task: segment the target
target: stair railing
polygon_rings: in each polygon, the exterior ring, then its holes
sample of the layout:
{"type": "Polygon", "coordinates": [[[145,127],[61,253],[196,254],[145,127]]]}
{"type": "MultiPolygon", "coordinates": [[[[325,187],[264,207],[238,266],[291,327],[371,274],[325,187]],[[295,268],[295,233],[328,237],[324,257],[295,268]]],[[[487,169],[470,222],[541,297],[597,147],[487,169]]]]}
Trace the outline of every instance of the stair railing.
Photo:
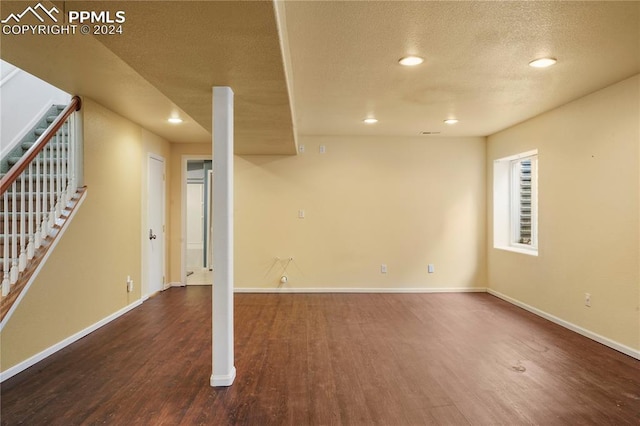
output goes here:
{"type": "Polygon", "coordinates": [[[21,158],[0,181],[1,210],[0,237],[2,241],[2,274],[1,291],[2,297],[7,296],[37,251],[53,232],[66,207],[82,184],[81,139],[76,131],[79,124],[76,113],[81,107],[81,99],[75,95],[71,102],[21,158]]]}

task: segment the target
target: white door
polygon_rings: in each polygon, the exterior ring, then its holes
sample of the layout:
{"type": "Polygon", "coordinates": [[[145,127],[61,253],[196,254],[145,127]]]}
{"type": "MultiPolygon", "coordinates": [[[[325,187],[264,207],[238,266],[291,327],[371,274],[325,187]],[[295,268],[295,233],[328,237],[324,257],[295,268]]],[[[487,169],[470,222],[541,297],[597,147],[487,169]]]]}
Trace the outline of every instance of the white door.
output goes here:
{"type": "Polygon", "coordinates": [[[148,296],[164,289],[164,209],[165,205],[164,198],[165,186],[164,177],[165,163],[163,158],[155,156],[148,156],[148,184],[147,229],[145,233],[148,242],[147,251],[147,261],[146,280],[147,284],[143,296],[148,296]]]}

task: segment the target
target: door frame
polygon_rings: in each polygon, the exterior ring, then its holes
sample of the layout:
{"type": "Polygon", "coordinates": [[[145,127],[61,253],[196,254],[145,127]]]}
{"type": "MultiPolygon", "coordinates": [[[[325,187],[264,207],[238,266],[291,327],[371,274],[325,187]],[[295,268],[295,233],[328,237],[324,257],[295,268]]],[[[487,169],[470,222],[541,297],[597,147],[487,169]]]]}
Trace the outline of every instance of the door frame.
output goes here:
{"type": "Polygon", "coordinates": [[[167,275],[167,258],[166,227],[166,212],[167,208],[166,203],[166,160],[163,156],[154,153],[148,152],[146,158],[146,162],[145,167],[146,171],[145,184],[146,184],[143,210],[144,212],[142,235],[143,264],[142,271],[142,281],[141,296],[144,301],[150,297],[149,291],[150,285],[147,271],[149,266],[149,258],[150,254],[148,248],[149,213],[149,193],[151,188],[150,169],[150,161],[160,161],[162,165],[163,178],[161,183],[162,193],[161,199],[162,207],[161,211],[162,233],[162,245],[161,249],[162,255],[162,262],[161,266],[163,279],[163,283],[161,291],[168,288],[167,275]]]}
{"type": "Polygon", "coordinates": [[[199,161],[212,160],[212,155],[182,155],[181,158],[181,236],[180,240],[181,248],[180,273],[181,284],[186,286],[187,282],[186,253],[186,247],[187,243],[186,239],[187,225],[186,214],[187,192],[187,161],[199,161]]]}

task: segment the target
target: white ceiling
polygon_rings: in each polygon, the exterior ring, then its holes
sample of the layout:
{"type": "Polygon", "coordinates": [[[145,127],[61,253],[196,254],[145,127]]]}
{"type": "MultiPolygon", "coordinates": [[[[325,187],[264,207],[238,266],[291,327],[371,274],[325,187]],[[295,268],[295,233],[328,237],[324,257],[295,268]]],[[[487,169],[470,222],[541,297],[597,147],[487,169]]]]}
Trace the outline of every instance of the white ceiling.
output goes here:
{"type": "Polygon", "coordinates": [[[393,1],[371,2],[291,2],[285,5],[295,112],[298,134],[321,135],[416,135],[422,131],[441,131],[443,136],[485,136],[496,132],[640,72],[640,2],[523,2],[393,1]],[[535,69],[527,65],[531,60],[546,56],[557,57],[558,63],[549,69],[535,69]],[[410,54],[422,56],[426,62],[416,67],[401,67],[397,59],[410,54]],[[364,125],[361,120],[374,115],[380,122],[374,125],[364,125]],[[461,121],[453,126],[443,124],[443,119],[456,117],[461,121]]]}
{"type": "MultiPolygon", "coordinates": [[[[277,1],[275,10],[272,1],[54,1],[61,9],[126,10],[125,33],[112,36],[1,36],[0,57],[71,93],[87,96],[172,142],[210,142],[212,85],[230,85],[236,94],[236,154],[295,154],[295,135],[416,135],[422,131],[442,132],[442,136],[486,136],[640,72],[640,2],[523,2],[277,1]],[[543,56],[557,57],[558,65],[544,70],[527,67],[528,61],[543,56]],[[409,53],[425,57],[425,63],[412,69],[399,66],[396,60],[409,53]],[[176,111],[187,120],[180,126],[169,125],[165,119],[176,111]],[[373,115],[381,122],[366,126],[361,120],[373,115]],[[443,125],[443,120],[454,116],[461,122],[453,126],[443,125]]],[[[1,1],[0,10],[2,17],[11,11],[21,11],[34,1],[1,1]]]]}

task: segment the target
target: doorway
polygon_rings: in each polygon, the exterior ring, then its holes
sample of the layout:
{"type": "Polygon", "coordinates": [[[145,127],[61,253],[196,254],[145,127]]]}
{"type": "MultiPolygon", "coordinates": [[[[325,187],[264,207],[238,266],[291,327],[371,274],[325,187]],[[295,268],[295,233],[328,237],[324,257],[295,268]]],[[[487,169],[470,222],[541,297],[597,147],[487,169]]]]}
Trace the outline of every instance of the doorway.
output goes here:
{"type": "Polygon", "coordinates": [[[147,225],[143,231],[146,244],[146,259],[145,277],[142,296],[147,297],[164,289],[165,279],[164,270],[165,248],[165,158],[150,153],[147,160],[147,225]]]}
{"type": "Polygon", "coordinates": [[[211,216],[212,160],[188,159],[186,163],[186,179],[184,215],[185,219],[185,269],[185,284],[190,285],[212,285],[211,222],[211,216]]]}

